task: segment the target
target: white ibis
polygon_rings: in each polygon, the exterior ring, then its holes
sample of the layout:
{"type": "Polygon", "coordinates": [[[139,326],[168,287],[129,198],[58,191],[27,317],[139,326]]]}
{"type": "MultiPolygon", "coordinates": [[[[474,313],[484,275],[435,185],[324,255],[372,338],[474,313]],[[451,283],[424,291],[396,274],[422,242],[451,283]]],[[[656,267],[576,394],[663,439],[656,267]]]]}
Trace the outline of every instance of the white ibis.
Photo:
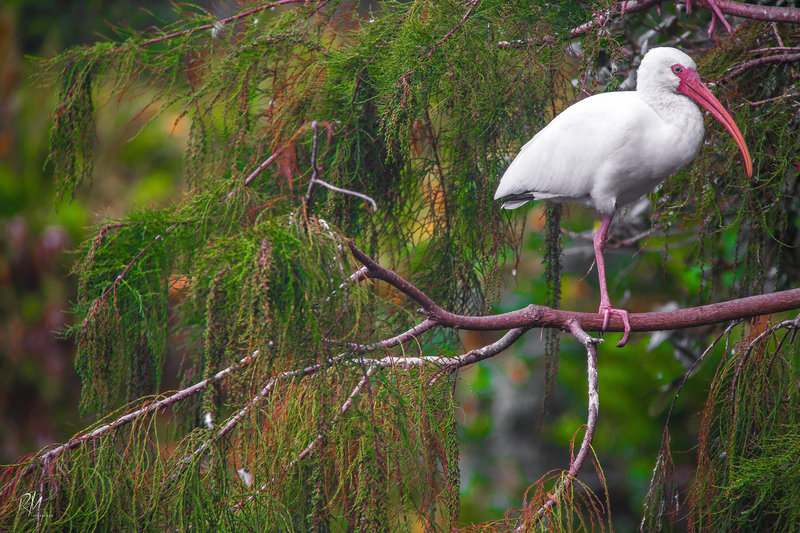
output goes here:
{"type": "Polygon", "coordinates": [[[628,340],[630,326],[627,311],[611,307],[605,278],[604,251],[608,230],[615,210],[639,198],[667,177],[692,162],[699,152],[704,136],[704,120],[697,103],[720,121],[734,138],[741,152],[748,177],[752,176],[752,163],[743,137],[731,116],[698,77],[695,62],[687,55],[673,47],[652,48],[644,57],[638,70],[636,91],[601,93],[582,100],[567,108],[524,145],[501,179],[494,198],[502,200],[504,208],[514,209],[532,200],[574,201],[593,208],[601,215],[601,222],[593,240],[601,295],[599,313],[603,315],[603,331],[607,326],[610,315],[620,316],[624,326],[624,334],[617,346],[623,346],[628,340]]]}

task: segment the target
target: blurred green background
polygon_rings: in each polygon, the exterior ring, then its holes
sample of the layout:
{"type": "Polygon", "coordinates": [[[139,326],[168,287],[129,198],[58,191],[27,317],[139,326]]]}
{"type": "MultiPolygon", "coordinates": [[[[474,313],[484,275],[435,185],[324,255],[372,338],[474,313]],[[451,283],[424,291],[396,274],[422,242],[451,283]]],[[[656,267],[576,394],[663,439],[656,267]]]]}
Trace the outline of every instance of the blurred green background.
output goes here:
{"type": "Polygon", "coordinates": [[[49,124],[56,99],[55,89],[38,76],[41,58],[49,58],[66,48],[115,36],[109,21],[140,29],[175,15],[168,2],[77,1],[67,2],[13,0],[0,5],[0,228],[3,243],[0,254],[0,445],[0,462],[5,463],[55,442],[63,442],[91,420],[81,418],[78,410],[80,382],[72,364],[73,343],[58,333],[71,321],[70,303],[75,296],[76,278],[69,273],[75,257],[71,252],[86,235],[86,228],[102,217],[116,215],[133,206],[163,202],[180,194],[185,133],[173,114],[165,113],[144,127],[149,115],[139,113],[148,101],[146,95],[119,99],[100,88],[98,101],[98,147],[94,183],[70,202],[56,200],[54,179],[47,165],[49,124]]]}

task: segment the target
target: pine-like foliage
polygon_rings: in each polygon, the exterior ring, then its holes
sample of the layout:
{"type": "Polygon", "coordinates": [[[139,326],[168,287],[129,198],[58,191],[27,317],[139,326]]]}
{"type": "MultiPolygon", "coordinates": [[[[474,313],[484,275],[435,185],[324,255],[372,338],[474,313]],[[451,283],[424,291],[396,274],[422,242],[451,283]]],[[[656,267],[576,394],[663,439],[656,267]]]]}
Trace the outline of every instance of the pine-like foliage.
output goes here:
{"type": "Polygon", "coordinates": [[[692,489],[691,519],[696,530],[762,530],[791,531],[800,525],[800,509],[795,505],[799,496],[800,469],[797,464],[797,454],[800,444],[798,428],[800,408],[797,391],[799,365],[795,322],[786,322],[781,326],[759,332],[758,323],[753,324],[751,339],[743,339],[739,357],[726,359],[719,367],[715,385],[708,398],[701,431],[697,479],[692,489]]]}
{"type": "MultiPolygon", "coordinates": [[[[419,522],[438,529],[458,519],[459,478],[451,379],[436,368],[369,370],[350,361],[360,355],[340,343],[377,341],[414,324],[414,306],[388,294],[376,298],[369,284],[349,285],[345,281],[358,267],[345,251],[345,235],[422,287],[440,304],[459,312],[481,312],[498,293],[501,252],[519,239],[491,200],[497,174],[505,165],[504,156],[541,123],[550,76],[561,55],[501,50],[495,42],[511,37],[540,35],[556,28],[524,7],[497,1],[480,5],[465,24],[460,3],[383,4],[368,12],[348,3],[279,2],[254,7],[224,22],[198,9],[181,6],[179,22],[147,34],[130,33],[124,41],[71,50],[48,65],[61,90],[54,116],[50,162],[63,198],[72,197],[93,178],[94,118],[98,86],[117,94],[149,91],[154,109],[179,109],[181,120],[190,122],[184,198],[172,205],[131,212],[120,220],[102,220],[81,249],[75,268],[80,283],[73,334],[79,345],[75,363],[83,381],[83,409],[117,419],[116,407],[157,392],[167,351],[183,352],[182,379],[186,387],[202,380],[208,385],[169,408],[170,417],[150,415],[52,459],[59,466],[30,486],[23,477],[15,488],[15,498],[34,491],[42,500],[2,516],[17,528],[183,529],[236,530],[256,524],[277,530],[408,529],[419,522]],[[324,181],[371,197],[378,209],[356,197],[308,185],[315,167],[324,181]],[[247,364],[216,380],[214,375],[254,352],[247,364]],[[516,79],[504,92],[493,89],[516,79]]],[[[454,335],[422,348],[446,355],[456,349],[454,335]]]]}
{"type": "MultiPolygon", "coordinates": [[[[287,0],[250,6],[227,20],[179,3],[178,22],[144,33],[128,32],[123,41],[70,50],[46,66],[60,93],[52,125],[50,164],[65,200],[94,180],[95,109],[100,94],[148,93],[154,110],[175,110],[190,129],[185,161],[186,193],[170,205],[132,211],[119,219],[100,221],[79,251],[74,270],[80,282],[73,330],[85,412],[102,414],[97,437],[58,450],[34,476],[25,461],[4,473],[0,529],[306,531],[450,530],[459,517],[459,455],[452,376],[437,366],[361,365],[365,345],[406,331],[418,322],[415,303],[382,284],[353,278],[360,266],[348,252],[348,239],[423,290],[440,306],[457,313],[487,312],[501,293],[500,268],[507,256],[519,253],[521,218],[503,215],[491,197],[510,156],[556,112],[578,98],[580,87],[593,91],[618,85],[617,71],[600,75],[600,64],[622,65],[626,27],[610,25],[585,37],[579,62],[567,56],[568,32],[609,3],[499,1],[383,2],[367,8],[355,1],[305,2],[287,0]],[[162,406],[158,394],[167,354],[180,353],[183,395],[162,406]],[[130,423],[113,425],[130,410],[139,415],[130,423]]],[[[758,168],[756,184],[733,180],[731,144],[720,127],[709,128],[709,145],[691,172],[684,171],[656,194],[655,217],[663,225],[697,227],[700,297],[709,299],[724,286],[723,272],[735,271],[737,293],[751,293],[788,285],[798,260],[786,250],[796,241],[798,209],[794,163],[800,153],[796,102],[778,100],[775,104],[736,108],[758,168]],[[735,246],[723,246],[722,226],[738,228],[735,246]]],[[[698,480],[692,492],[693,523],[750,527],[743,510],[765,505],[759,524],[781,526],[797,519],[798,497],[789,515],[775,505],[798,486],[782,476],[777,465],[796,470],[796,349],[793,340],[770,345],[764,338],[722,364],[704,418],[698,480]],[[758,394],[741,390],[758,382],[758,394]]],[[[705,77],[721,78],[746,50],[773,30],[767,23],[752,23],[706,54],[700,62],[705,77]]],[[[602,522],[604,501],[575,489],[550,518],[565,530],[602,522]]],[[[769,66],[761,83],[729,82],[730,94],[762,101],[798,88],[790,66],[769,66]]],[[[376,354],[380,356],[460,354],[456,334],[445,332],[376,354]]],[[[560,210],[553,210],[546,238],[551,301],[559,304],[560,210]]],[[[549,337],[551,381],[557,368],[558,339],[549,337]]]]}

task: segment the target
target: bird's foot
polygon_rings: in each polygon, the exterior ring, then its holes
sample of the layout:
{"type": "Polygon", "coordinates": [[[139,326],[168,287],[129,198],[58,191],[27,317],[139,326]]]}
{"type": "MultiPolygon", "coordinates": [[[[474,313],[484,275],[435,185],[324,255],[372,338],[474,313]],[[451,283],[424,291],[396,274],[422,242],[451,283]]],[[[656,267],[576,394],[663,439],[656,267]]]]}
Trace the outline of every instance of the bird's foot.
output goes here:
{"type": "Polygon", "coordinates": [[[611,315],[618,315],[622,320],[624,328],[624,333],[622,339],[618,342],[617,347],[622,347],[627,343],[631,329],[629,321],[628,312],[625,310],[613,308],[609,305],[605,306],[601,305],[598,312],[599,314],[603,315],[603,321],[602,332],[605,332],[611,315]]]}

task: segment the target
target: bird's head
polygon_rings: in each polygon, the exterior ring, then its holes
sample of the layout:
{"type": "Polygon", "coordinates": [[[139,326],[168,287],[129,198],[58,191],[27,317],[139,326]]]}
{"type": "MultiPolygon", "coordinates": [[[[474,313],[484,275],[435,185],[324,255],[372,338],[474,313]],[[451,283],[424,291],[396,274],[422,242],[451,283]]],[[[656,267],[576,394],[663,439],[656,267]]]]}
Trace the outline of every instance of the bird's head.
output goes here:
{"type": "Polygon", "coordinates": [[[637,72],[637,89],[648,91],[664,91],[677,92],[681,81],[678,75],[690,71],[696,72],[697,66],[690,56],[677,49],[669,47],[657,47],[649,50],[645,55],[637,72]]]}
{"type": "Polygon", "coordinates": [[[656,93],[666,91],[683,95],[693,100],[719,120],[732,136],[740,149],[744,161],[747,177],[752,177],[752,162],[741,132],[728,112],[717,99],[700,80],[695,62],[686,54],[674,48],[666,47],[660,47],[649,50],[643,59],[637,73],[637,91],[650,92],[656,93]]]}

